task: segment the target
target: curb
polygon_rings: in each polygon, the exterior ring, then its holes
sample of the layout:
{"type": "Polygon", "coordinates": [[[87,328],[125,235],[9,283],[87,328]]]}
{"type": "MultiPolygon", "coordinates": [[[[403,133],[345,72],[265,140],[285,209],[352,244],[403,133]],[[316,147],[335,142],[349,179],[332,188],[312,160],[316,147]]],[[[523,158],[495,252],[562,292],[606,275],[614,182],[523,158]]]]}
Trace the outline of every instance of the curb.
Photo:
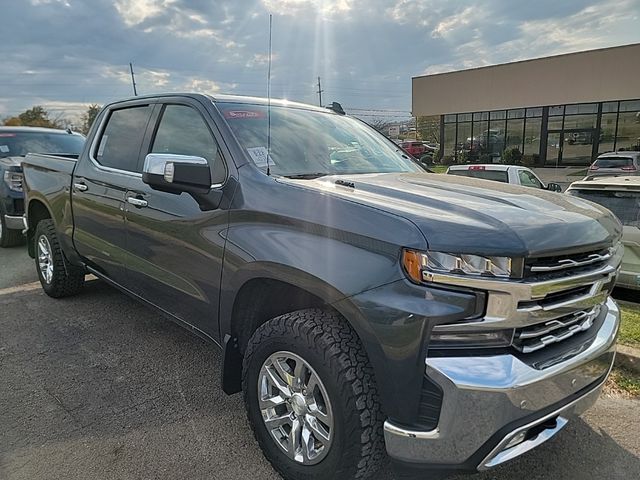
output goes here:
{"type": "Polygon", "coordinates": [[[636,373],[640,373],[640,350],[635,348],[623,345],[617,344],[617,353],[615,359],[615,366],[619,367],[623,367],[627,369],[636,373]]]}

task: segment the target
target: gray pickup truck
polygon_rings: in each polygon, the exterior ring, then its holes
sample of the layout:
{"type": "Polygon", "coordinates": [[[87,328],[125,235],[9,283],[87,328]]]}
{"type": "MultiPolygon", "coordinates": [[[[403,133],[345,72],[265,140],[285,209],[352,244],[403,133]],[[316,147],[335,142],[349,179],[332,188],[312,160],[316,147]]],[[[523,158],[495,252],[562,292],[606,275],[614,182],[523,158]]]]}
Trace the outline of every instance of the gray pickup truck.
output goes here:
{"type": "Polygon", "coordinates": [[[372,475],[388,455],[396,469],[406,475],[485,470],[510,460],[546,441],[596,400],[613,363],[620,313],[610,296],[622,258],[621,224],[608,210],[579,198],[477,179],[427,173],[394,144],[357,119],[333,111],[290,102],[240,97],[175,94],[136,98],[108,105],[99,115],[78,160],[31,154],[23,161],[28,245],[45,292],[53,298],[78,293],[88,272],[98,276],[222,349],[222,389],[229,394],[242,391],[253,432],[266,457],[285,479],[360,479],[372,475]]]}

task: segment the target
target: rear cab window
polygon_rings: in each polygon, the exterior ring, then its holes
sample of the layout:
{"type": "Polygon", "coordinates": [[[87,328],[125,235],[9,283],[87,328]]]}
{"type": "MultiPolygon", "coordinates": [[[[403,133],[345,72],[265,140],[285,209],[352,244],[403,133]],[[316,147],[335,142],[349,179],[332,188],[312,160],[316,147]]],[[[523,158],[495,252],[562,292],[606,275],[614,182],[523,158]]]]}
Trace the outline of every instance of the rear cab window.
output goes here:
{"type": "Polygon", "coordinates": [[[152,105],[142,105],[113,110],[110,114],[97,146],[93,153],[95,161],[102,166],[119,170],[133,172],[141,172],[139,161],[140,151],[147,126],[151,115],[152,105]]]}
{"type": "Polygon", "coordinates": [[[508,173],[505,169],[504,171],[500,170],[472,169],[460,170],[449,170],[449,174],[469,177],[496,181],[506,183],[508,183],[508,173]]]}
{"type": "Polygon", "coordinates": [[[28,153],[80,155],[84,144],[85,138],[81,135],[62,132],[19,132],[0,132],[0,158],[12,156],[24,156],[28,153]]]}
{"type": "Polygon", "coordinates": [[[616,168],[629,167],[633,166],[633,159],[629,157],[603,157],[597,159],[594,164],[596,166],[600,168],[616,168]]]}
{"type": "Polygon", "coordinates": [[[620,221],[623,225],[628,226],[640,227],[640,192],[636,191],[614,190],[572,189],[566,193],[598,204],[610,210],[620,221]]]}

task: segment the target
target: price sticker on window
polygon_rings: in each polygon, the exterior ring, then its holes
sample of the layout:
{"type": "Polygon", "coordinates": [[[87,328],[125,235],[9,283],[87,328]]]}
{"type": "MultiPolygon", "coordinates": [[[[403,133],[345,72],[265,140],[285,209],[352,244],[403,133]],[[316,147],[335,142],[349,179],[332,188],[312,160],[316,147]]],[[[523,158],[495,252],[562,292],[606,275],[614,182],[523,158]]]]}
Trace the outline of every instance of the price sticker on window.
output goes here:
{"type": "Polygon", "coordinates": [[[253,147],[251,148],[247,148],[247,152],[255,163],[259,168],[266,167],[267,165],[267,157],[269,157],[269,164],[276,164],[273,162],[273,158],[269,156],[267,148],[263,147],[253,147]]]}

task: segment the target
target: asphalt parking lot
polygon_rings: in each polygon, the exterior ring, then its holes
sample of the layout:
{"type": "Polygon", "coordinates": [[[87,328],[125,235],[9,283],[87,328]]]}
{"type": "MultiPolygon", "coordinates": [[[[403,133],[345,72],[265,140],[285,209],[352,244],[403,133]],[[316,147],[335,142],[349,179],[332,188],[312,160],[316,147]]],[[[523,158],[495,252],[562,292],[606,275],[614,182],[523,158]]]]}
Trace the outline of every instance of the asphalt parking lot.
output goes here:
{"type": "MultiPolygon", "coordinates": [[[[226,397],[219,388],[219,354],[216,349],[98,280],[90,282],[79,296],[57,301],[44,296],[37,283],[33,264],[22,248],[0,249],[0,479],[248,479],[257,480],[278,478],[257,447],[245,417],[241,396],[226,397]]],[[[584,417],[571,422],[562,434],[510,464],[468,479],[640,479],[640,401],[604,396],[584,417]]],[[[387,468],[375,480],[393,479],[387,468]]]]}

